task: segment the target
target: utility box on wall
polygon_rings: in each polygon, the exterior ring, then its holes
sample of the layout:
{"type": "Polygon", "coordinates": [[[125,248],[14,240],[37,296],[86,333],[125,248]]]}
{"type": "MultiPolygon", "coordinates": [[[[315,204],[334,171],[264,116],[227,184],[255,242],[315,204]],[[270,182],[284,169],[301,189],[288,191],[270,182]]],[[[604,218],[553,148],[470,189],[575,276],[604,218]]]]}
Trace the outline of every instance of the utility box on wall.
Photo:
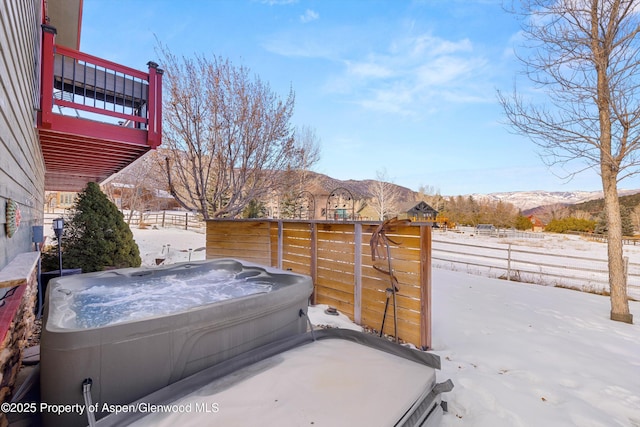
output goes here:
{"type": "Polygon", "coordinates": [[[44,240],[43,226],[41,225],[35,225],[37,226],[32,226],[32,231],[33,235],[32,238],[32,242],[36,244],[36,245],[42,243],[44,240]]]}

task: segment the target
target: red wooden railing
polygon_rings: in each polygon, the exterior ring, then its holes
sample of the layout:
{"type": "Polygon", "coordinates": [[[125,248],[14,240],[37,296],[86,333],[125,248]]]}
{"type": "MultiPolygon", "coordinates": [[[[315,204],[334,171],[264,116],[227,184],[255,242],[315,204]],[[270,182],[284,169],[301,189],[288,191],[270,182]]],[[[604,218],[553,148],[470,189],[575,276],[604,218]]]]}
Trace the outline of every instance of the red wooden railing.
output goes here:
{"type": "MultiPolygon", "coordinates": [[[[43,31],[41,91],[41,119],[39,125],[45,129],[52,129],[55,125],[57,114],[54,107],[71,109],[88,113],[92,119],[122,127],[146,130],[146,144],[153,149],[161,143],[162,127],[162,70],[153,62],[148,62],[149,69],[147,73],[62,46],[55,44],[55,28],[43,24],[43,31]]],[[[90,128],[90,124],[77,123],[77,130],[83,134],[83,127],[90,128]]]]}

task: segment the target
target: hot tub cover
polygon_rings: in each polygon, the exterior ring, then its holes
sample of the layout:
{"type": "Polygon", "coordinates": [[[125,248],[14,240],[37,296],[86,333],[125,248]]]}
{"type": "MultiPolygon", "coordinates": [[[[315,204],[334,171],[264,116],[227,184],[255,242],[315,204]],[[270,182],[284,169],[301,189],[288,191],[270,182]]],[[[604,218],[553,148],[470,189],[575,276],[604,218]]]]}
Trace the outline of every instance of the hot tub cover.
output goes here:
{"type": "Polygon", "coordinates": [[[128,413],[113,414],[99,421],[97,426],[148,426],[231,425],[238,426],[269,425],[288,426],[311,425],[417,426],[438,425],[442,414],[440,393],[452,390],[452,382],[437,384],[435,370],[440,368],[440,360],[436,355],[406,348],[371,335],[348,330],[327,329],[297,336],[264,346],[196,374],[137,401],[123,409],[128,413]]]}

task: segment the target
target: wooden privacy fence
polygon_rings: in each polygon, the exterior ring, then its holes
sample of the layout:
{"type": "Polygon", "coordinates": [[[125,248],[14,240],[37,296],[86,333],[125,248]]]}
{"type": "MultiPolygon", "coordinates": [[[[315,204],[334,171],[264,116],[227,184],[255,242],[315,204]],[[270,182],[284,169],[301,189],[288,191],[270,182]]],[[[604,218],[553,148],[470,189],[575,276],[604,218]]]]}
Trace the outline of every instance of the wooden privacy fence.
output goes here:
{"type": "MultiPolygon", "coordinates": [[[[291,220],[223,220],[217,219],[207,221],[206,234],[206,258],[232,257],[312,276],[314,286],[312,303],[332,305],[362,326],[377,330],[381,328],[390,281],[389,276],[376,270],[372,261],[370,246],[371,235],[380,223],[376,222],[346,222],[291,220]]],[[[395,227],[385,234],[399,245],[391,245],[392,268],[398,280],[397,305],[397,337],[424,349],[431,348],[431,227],[427,225],[409,224],[395,227]]],[[[392,301],[390,301],[383,332],[395,336],[392,301]]],[[[376,260],[375,265],[387,270],[387,260],[376,260]]]]}

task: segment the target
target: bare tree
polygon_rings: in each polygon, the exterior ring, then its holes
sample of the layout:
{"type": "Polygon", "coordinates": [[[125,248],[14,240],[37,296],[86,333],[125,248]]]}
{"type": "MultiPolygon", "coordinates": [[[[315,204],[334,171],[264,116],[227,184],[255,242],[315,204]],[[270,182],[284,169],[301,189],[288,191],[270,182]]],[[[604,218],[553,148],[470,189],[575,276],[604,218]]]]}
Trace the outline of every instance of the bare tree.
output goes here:
{"type": "Polygon", "coordinates": [[[162,185],[158,185],[159,177],[161,180],[162,174],[157,162],[158,152],[154,150],[147,153],[118,173],[111,176],[104,182],[101,185],[103,191],[111,201],[123,211],[128,210],[124,217],[129,225],[137,212],[140,217],[140,222],[142,222],[142,216],[144,211],[148,209],[158,209],[159,205],[158,198],[162,185]]]}
{"type": "Polygon", "coordinates": [[[640,230],[640,205],[637,205],[631,212],[631,217],[635,230],[640,230]]]}
{"type": "Polygon", "coordinates": [[[305,183],[307,179],[308,173],[311,169],[320,159],[320,140],[316,133],[315,129],[308,126],[303,126],[296,128],[294,141],[298,164],[300,169],[298,174],[299,184],[299,192],[305,190],[305,183]]]}
{"type": "Polygon", "coordinates": [[[418,190],[418,192],[416,195],[416,200],[423,201],[438,211],[443,210],[445,200],[438,189],[430,185],[421,185],[418,190]]]}
{"type": "Polygon", "coordinates": [[[164,105],[164,126],[163,145],[170,153],[164,164],[169,189],[178,202],[187,209],[198,211],[206,219],[216,217],[232,217],[238,215],[251,200],[259,200],[278,185],[282,171],[299,168],[290,120],[293,113],[294,97],[292,90],[283,101],[258,77],[250,77],[248,68],[234,66],[230,61],[219,57],[208,59],[202,56],[178,59],[163,45],[159,49],[167,78],[167,94],[164,105]]]}
{"type": "Polygon", "coordinates": [[[499,200],[499,201],[491,203],[487,203],[488,216],[486,222],[491,223],[499,228],[509,228],[514,227],[518,211],[516,207],[513,204],[499,200]]]}
{"type": "Polygon", "coordinates": [[[45,192],[45,202],[46,212],[49,213],[53,211],[54,211],[57,197],[57,192],[45,192]]]}
{"type": "Polygon", "coordinates": [[[482,204],[471,196],[467,196],[457,195],[446,200],[443,212],[451,221],[459,224],[475,226],[487,219],[482,217],[482,204]]]}
{"type": "Polygon", "coordinates": [[[383,221],[389,214],[397,213],[400,196],[398,189],[393,183],[389,182],[389,179],[386,170],[383,169],[376,172],[376,179],[369,186],[368,191],[370,195],[370,201],[369,205],[374,209],[380,221],[383,221]]]}
{"type": "Polygon", "coordinates": [[[526,0],[521,3],[525,18],[522,27],[528,54],[520,57],[528,77],[545,96],[546,103],[540,105],[524,100],[516,91],[509,97],[498,94],[510,123],[516,131],[528,135],[542,150],[543,155],[549,165],[581,164],[576,173],[585,169],[598,169],[602,183],[607,217],[609,281],[611,296],[611,319],[631,323],[633,318],[629,311],[622,247],[622,227],[618,191],[618,181],[638,172],[640,139],[640,86],[637,81],[640,74],[640,52],[638,2],[633,0],[526,0]]]}
{"type": "Polygon", "coordinates": [[[593,215],[589,212],[581,210],[577,210],[571,214],[571,216],[577,219],[587,220],[591,220],[591,219],[593,215]]]}
{"type": "MultiPolygon", "coordinates": [[[[307,188],[307,180],[310,170],[320,159],[320,141],[314,129],[308,126],[297,127],[294,136],[293,161],[297,169],[287,171],[281,175],[279,188],[277,192],[271,194],[269,198],[276,198],[280,200],[280,207],[279,218],[299,218],[301,214],[301,207],[296,204],[302,200],[300,196],[307,188]]],[[[306,215],[314,216],[314,212],[306,215]]]]}

